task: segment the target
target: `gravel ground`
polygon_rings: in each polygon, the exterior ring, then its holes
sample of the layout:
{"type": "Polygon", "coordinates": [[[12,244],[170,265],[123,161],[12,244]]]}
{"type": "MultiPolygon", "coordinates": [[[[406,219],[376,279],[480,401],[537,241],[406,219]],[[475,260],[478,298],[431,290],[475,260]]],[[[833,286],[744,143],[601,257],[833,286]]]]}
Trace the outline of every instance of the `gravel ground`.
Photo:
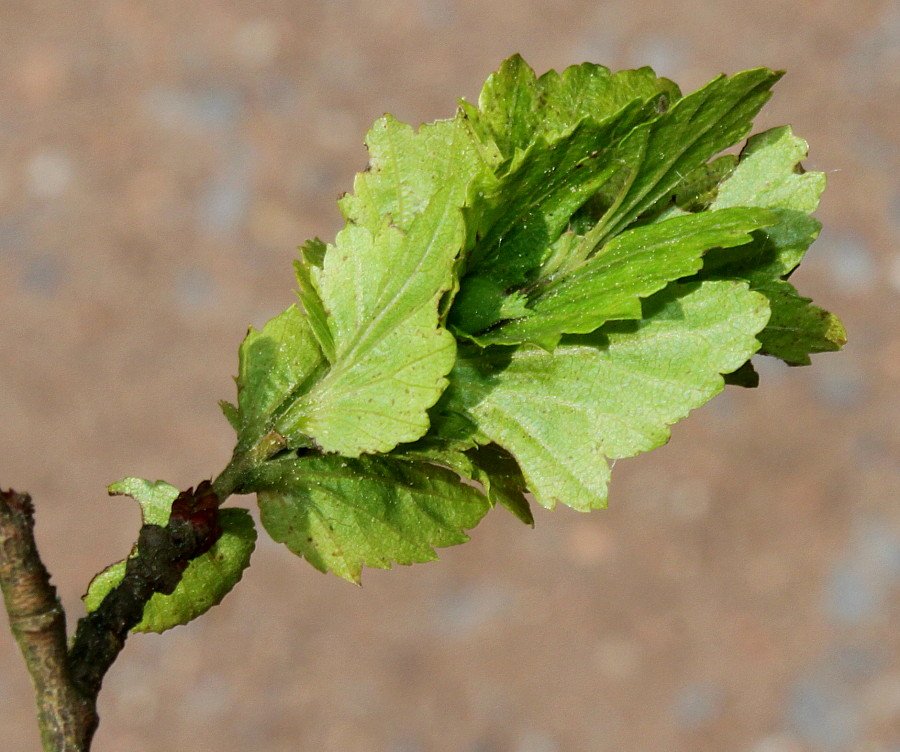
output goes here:
{"type": "MultiPolygon", "coordinates": [[[[335,200],[365,163],[364,132],[384,110],[413,123],[451,115],[457,95],[471,98],[503,58],[518,51],[539,71],[591,59],[617,69],[648,64],[692,90],[717,74],[762,65],[788,69],[758,127],[789,123],[813,145],[807,168],[827,171],[830,183],[819,216],[826,228],[797,277],[802,290],[842,316],[852,339],[844,354],[819,356],[808,370],[762,364],[763,387],[755,391],[730,390],[676,428],[670,446],[616,466],[609,510],[585,516],[564,510],[539,513],[533,532],[498,510],[474,533],[472,543],[443,552],[441,563],[367,573],[361,590],[319,573],[263,537],[245,579],[220,607],[189,627],[132,639],[105,682],[96,752],[315,750],[319,752],[697,752],[897,752],[900,748],[900,407],[900,191],[899,187],[900,6],[889,0],[802,2],[530,2],[206,0],[175,2],[1,0],[0,28],[0,484],[32,492],[38,505],[38,537],[72,619],[81,613],[79,596],[91,574],[128,551],[139,521],[136,505],[104,496],[106,484],[129,474],[190,486],[224,466],[233,438],[215,403],[232,396],[237,347],[247,324],[260,325],[291,302],[293,248],[310,236],[332,237],[340,223],[335,200]]],[[[30,684],[6,628],[0,632],[0,748],[12,752],[38,749],[30,684]]]]}

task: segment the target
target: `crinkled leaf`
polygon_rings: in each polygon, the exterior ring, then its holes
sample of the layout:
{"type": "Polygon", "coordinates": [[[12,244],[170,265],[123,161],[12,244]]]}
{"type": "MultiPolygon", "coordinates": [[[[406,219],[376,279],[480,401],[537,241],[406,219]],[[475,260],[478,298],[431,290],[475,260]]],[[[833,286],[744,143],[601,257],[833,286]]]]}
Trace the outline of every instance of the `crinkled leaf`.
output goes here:
{"type": "Polygon", "coordinates": [[[791,366],[810,365],[810,354],[840,350],[846,342],[846,331],[838,318],[829,312],[812,304],[811,299],[800,296],[789,282],[779,279],[761,281],[753,285],[754,289],[766,295],[769,299],[772,313],[768,324],[759,335],[762,353],[780,358],[791,366]]]}
{"type": "Polygon", "coordinates": [[[546,257],[549,247],[567,227],[574,213],[623,169],[621,164],[608,158],[609,147],[641,121],[642,113],[638,105],[625,108],[614,117],[598,123],[586,118],[562,135],[538,136],[513,162],[509,170],[490,183],[482,183],[473,198],[469,218],[470,248],[466,261],[468,278],[462,281],[461,296],[473,277],[489,279],[499,289],[522,283],[534,274],[546,257]]]}
{"type": "Polygon", "coordinates": [[[463,118],[425,126],[418,132],[388,116],[378,122],[368,136],[371,159],[370,169],[356,178],[357,195],[345,197],[341,206],[351,221],[332,246],[309,240],[296,267],[300,298],[306,316],[292,308],[269,323],[262,333],[251,332],[242,349],[242,370],[239,383],[242,423],[240,448],[247,449],[274,429],[290,447],[317,446],[353,457],[363,452],[387,451],[398,443],[415,440],[428,430],[427,410],[440,396],[454,357],[455,341],[440,324],[442,299],[455,288],[454,267],[462,247],[463,223],[460,211],[473,176],[500,157],[473,138],[463,118]]]}
{"type": "MultiPolygon", "coordinates": [[[[209,550],[189,563],[174,591],[170,595],[154,594],[145,606],[141,622],[132,629],[137,632],[160,632],[189,622],[219,603],[241,578],[255,546],[256,532],[252,519],[246,509],[228,508],[219,511],[219,522],[223,534],[209,550]]],[[[178,489],[161,481],[151,482],[136,478],[127,478],[109,487],[110,494],[126,494],[136,499],[141,505],[144,524],[165,526],[168,522],[172,503],[178,495],[178,489]]],[[[120,583],[125,574],[127,559],[112,565],[94,577],[83,599],[88,612],[95,610],[110,591],[120,583]]]]}
{"type": "Polygon", "coordinates": [[[759,336],[763,353],[781,358],[790,365],[809,365],[809,354],[839,350],[846,341],[846,333],[839,319],[798,294],[792,285],[781,278],[794,269],[818,234],[820,223],[807,215],[817,208],[826,181],[824,173],[805,171],[800,164],[808,149],[805,141],[793,135],[789,126],[783,126],[755,135],[749,139],[731,176],[720,185],[712,207],[757,206],[773,209],[778,221],[760,232],[748,246],[712,255],[704,267],[704,276],[725,276],[747,279],[753,288],[769,297],[772,317],[759,336]]]}
{"type": "Polygon", "coordinates": [[[312,274],[312,268],[321,269],[324,262],[325,244],[318,240],[309,242],[302,249],[302,258],[295,261],[295,271],[298,284],[298,296],[308,320],[309,326],[325,358],[332,364],[335,359],[335,344],[327,319],[327,315],[316,278],[312,274]]]}
{"type": "Polygon", "coordinates": [[[265,522],[272,535],[319,567],[356,581],[362,566],[434,559],[433,547],[461,541],[491,503],[501,503],[530,522],[525,483],[545,507],[561,502],[582,510],[605,505],[609,459],[630,456],[665,442],[671,424],[719,392],[725,380],[751,387],[757,379],[748,358],[759,348],[792,362],[841,344],[844,332],[835,318],[814,307],[783,281],[819,232],[811,217],[823,181],[798,167],[807,146],[785,127],[751,138],[739,157],[717,155],[743,138],[781,73],[760,69],[718,78],[687,97],[648,69],[616,73],[588,64],[539,77],[516,55],[487,81],[477,107],[463,102],[455,119],[413,129],[386,115],[367,135],[371,164],[340,204],[348,223],[333,245],[310,241],[296,267],[304,314],[286,312],[281,323],[301,329],[285,346],[277,326],[249,337],[243,348],[238,409],[222,408],[238,426],[244,449],[268,436],[273,448],[303,449],[265,461],[266,453],[241,458],[241,489],[258,489],[265,522]],[[489,500],[458,481],[457,474],[482,484],[489,500]],[[459,351],[445,324],[465,342],[459,351]]]}
{"type": "Polygon", "coordinates": [[[495,143],[505,157],[512,157],[517,150],[526,150],[538,135],[548,136],[561,134],[588,117],[599,123],[637,101],[650,106],[657,112],[665,111],[669,102],[681,96],[677,86],[669,80],[657,77],[650,68],[613,72],[601,65],[587,63],[569,67],[560,74],[552,70],[539,77],[518,54],[503,62],[498,71],[489,76],[480,94],[477,108],[465,102],[461,105],[483,143],[495,143]]]}
{"type": "Polygon", "coordinates": [[[724,388],[721,374],[738,369],[760,346],[755,336],[770,316],[766,299],[739,282],[713,281],[690,285],[673,284],[645,303],[645,320],[612,323],[592,335],[565,338],[552,354],[540,349],[491,349],[459,360],[451,376],[451,386],[439,408],[446,414],[459,411],[475,424],[482,433],[514,456],[538,502],[551,509],[558,502],[582,510],[605,506],[609,469],[605,460],[627,457],[663,444],[669,437],[669,427],[724,388]]]}
{"type": "Polygon", "coordinates": [[[387,456],[350,459],[332,455],[310,455],[278,459],[266,463],[260,471],[258,496],[263,524],[274,540],[285,543],[290,550],[306,559],[320,571],[330,571],[352,582],[359,582],[362,566],[389,568],[392,563],[409,564],[437,559],[434,548],[459,544],[469,539],[464,531],[475,526],[491,506],[488,501],[476,488],[462,484],[455,472],[435,465],[398,459],[387,456]]]}
{"type": "Polygon", "coordinates": [[[473,338],[480,344],[518,344],[526,342],[552,350],[564,333],[590,333],[607,321],[641,318],[641,300],[663,288],[668,282],[693,274],[701,267],[703,254],[710,249],[741,245],[752,241],[749,233],[776,221],[769,211],[757,209],[735,208],[726,210],[674,217],[663,222],[637,227],[619,234],[598,253],[567,273],[550,280],[531,296],[527,316],[503,323],[473,338]]]}
{"type": "Polygon", "coordinates": [[[665,114],[649,110],[637,99],[600,124],[585,118],[560,136],[534,138],[526,150],[517,153],[507,174],[500,177],[495,188],[486,187],[473,203],[475,235],[467,262],[467,270],[448,321],[459,331],[473,335],[499,322],[504,297],[522,285],[537,284],[556,271],[571,272],[606,242],[660,202],[668,202],[688,175],[692,175],[714,155],[737,142],[750,129],[752,118],[770,95],[769,90],[781,74],[761,69],[716,79],[702,89],[677,101],[665,114]],[[558,240],[584,207],[577,223],[586,227],[584,240],[564,247],[571,257],[560,258],[558,240]]]}

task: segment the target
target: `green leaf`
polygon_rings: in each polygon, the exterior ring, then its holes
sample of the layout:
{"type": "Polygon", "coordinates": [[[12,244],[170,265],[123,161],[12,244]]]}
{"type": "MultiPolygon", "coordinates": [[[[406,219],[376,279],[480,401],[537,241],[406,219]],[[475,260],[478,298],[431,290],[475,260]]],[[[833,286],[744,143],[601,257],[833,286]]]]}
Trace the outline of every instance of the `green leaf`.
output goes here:
{"type": "Polygon", "coordinates": [[[320,568],[357,582],[362,568],[433,559],[435,547],[459,542],[491,505],[500,504],[532,524],[527,489],[547,508],[560,502],[581,510],[605,506],[610,460],[631,456],[667,441],[670,426],[730,383],[752,386],[759,380],[748,359],[759,349],[793,363],[808,362],[809,353],[840,347],[845,335],[838,319],[812,305],[784,281],[819,232],[811,216],[825,179],[799,167],[807,145],[783,127],[750,138],[739,156],[720,153],[743,140],[781,73],[762,68],[717,78],[688,96],[647,68],[616,73],[589,63],[539,77],[516,55],[487,80],[476,107],[463,101],[455,117],[415,129],[385,115],[366,136],[371,163],[339,205],[348,223],[332,244],[309,240],[296,266],[300,303],[248,337],[241,349],[238,408],[222,406],[240,435],[228,477],[241,491],[258,491],[265,525],[273,537],[320,568]],[[458,478],[480,484],[487,498],[458,478]]]}
{"type": "Polygon", "coordinates": [[[523,523],[534,528],[534,519],[529,502],[525,495],[528,491],[527,484],[515,459],[497,444],[488,444],[466,452],[473,469],[472,478],[482,484],[492,504],[501,504],[523,523]]]}
{"type": "MultiPolygon", "coordinates": [[[[637,98],[600,124],[589,118],[578,121],[562,134],[532,137],[528,147],[517,151],[508,172],[492,187],[485,183],[472,205],[470,243],[466,274],[448,320],[457,331],[486,342],[476,335],[500,321],[505,295],[520,293],[520,286],[538,285],[552,273],[572,271],[645,212],[676,194],[688,174],[696,182],[696,173],[713,155],[737,142],[749,130],[752,118],[770,95],[769,90],[781,74],[762,69],[716,79],[699,91],[679,100],[663,115],[637,98]],[[569,257],[561,257],[558,240],[580,213],[587,234],[579,243],[562,245],[569,257]]],[[[527,91],[514,104],[529,111],[538,106],[527,91]]],[[[524,74],[518,65],[512,65],[518,81],[524,74]]],[[[515,336],[490,342],[523,341],[515,336]]],[[[552,344],[553,332],[539,338],[552,344]]],[[[529,329],[537,324],[522,324],[529,329]]]]}
{"type": "Polygon", "coordinates": [[[669,210],[677,208],[683,212],[698,212],[708,209],[717,196],[720,184],[725,179],[733,172],[738,160],[737,155],[725,154],[707,163],[701,165],[688,174],[678,186],[673,196],[673,206],[669,210]]]}
{"type": "Polygon", "coordinates": [[[466,118],[459,117],[423,125],[418,131],[388,115],[377,120],[367,135],[366,144],[369,151],[369,169],[356,175],[353,194],[345,195],[338,204],[349,222],[364,226],[374,234],[379,231],[387,218],[393,226],[408,231],[440,191],[447,191],[443,200],[455,207],[463,207],[470,183],[489,177],[501,157],[492,143],[482,144],[473,136],[466,118]]]}
{"type": "Polygon", "coordinates": [[[238,431],[238,449],[249,449],[274,429],[276,419],[298,394],[302,394],[324,371],[326,364],[308,317],[295,306],[291,307],[271,320],[259,331],[251,328],[241,346],[239,354],[238,401],[240,424],[238,431]]]}
{"type": "Polygon", "coordinates": [[[753,288],[769,297],[772,317],[759,336],[763,353],[777,357],[794,366],[810,364],[810,354],[838,350],[846,343],[846,333],[839,319],[798,294],[792,285],[783,279],[798,265],[819,232],[820,224],[807,215],[817,208],[826,180],[823,173],[805,171],[799,161],[807,155],[808,148],[805,141],[793,135],[789,126],[783,126],[755,135],[749,139],[732,174],[719,187],[713,208],[747,205],[773,209],[778,221],[760,232],[753,242],[742,248],[710,256],[703,275],[747,279],[753,288]]]}
{"type": "Polygon", "coordinates": [[[745,388],[755,388],[759,386],[759,375],[753,365],[752,361],[747,361],[744,365],[728,374],[723,374],[724,381],[726,385],[739,386],[745,388]]]}
{"type": "Polygon", "coordinates": [[[826,180],[823,172],[805,172],[799,162],[808,155],[808,146],[806,141],[794,135],[790,126],[780,126],[750,137],[741,153],[739,163],[730,176],[719,187],[714,204],[715,209],[733,206],[757,206],[771,208],[791,209],[809,214],[817,209],[826,180]]]}
{"type": "Polygon", "coordinates": [[[329,570],[352,582],[359,582],[362,566],[390,568],[392,563],[409,564],[437,559],[434,548],[459,544],[469,539],[463,531],[475,526],[490,507],[488,500],[474,488],[460,483],[456,473],[434,465],[386,457],[362,457],[354,459],[315,454],[269,461],[260,470],[258,497],[263,525],[274,540],[285,543],[289,549],[323,572],[329,570]]]}
{"type": "Polygon", "coordinates": [[[733,172],[719,187],[711,208],[718,209],[739,206],[755,206],[776,210],[779,221],[761,233],[754,243],[735,256],[724,254],[712,259],[710,271],[733,276],[746,276],[753,272],[764,272],[773,277],[784,276],[794,269],[818,234],[821,225],[808,215],[817,208],[826,180],[824,173],[804,171],[799,161],[807,155],[808,149],[805,141],[793,135],[790,127],[784,126],[757,134],[749,139],[733,172]]]}
{"type": "Polygon", "coordinates": [[[467,280],[463,280],[462,297],[472,277],[484,277],[500,288],[520,284],[533,275],[547,256],[548,249],[568,226],[573,214],[623,169],[619,163],[607,158],[610,145],[640,122],[640,107],[625,107],[614,117],[598,124],[589,119],[582,120],[563,135],[539,136],[513,162],[510,167],[493,181],[479,184],[468,213],[471,248],[466,259],[467,280]]]}
{"type": "Polygon", "coordinates": [[[439,399],[455,357],[455,338],[441,326],[441,302],[456,286],[454,271],[463,244],[464,226],[461,211],[470,182],[479,174],[487,174],[488,162],[497,155],[476,142],[462,118],[421,127],[419,132],[387,116],[369,132],[370,169],[356,177],[356,195],[345,197],[340,204],[350,223],[323,253],[321,243],[309,243],[296,267],[301,301],[307,314],[305,329],[311,332],[328,365],[301,386],[291,384],[280,395],[272,427],[292,447],[310,446],[310,439],[323,450],[353,457],[366,452],[387,452],[399,443],[414,441],[428,430],[427,410],[439,399]]]}
{"type": "Polygon", "coordinates": [[[721,374],[739,369],[760,346],[755,336],[764,326],[769,315],[766,299],[739,282],[712,281],[689,285],[673,284],[645,302],[645,318],[639,322],[615,322],[591,335],[565,338],[551,355],[544,350],[493,348],[460,358],[451,376],[451,385],[435,414],[462,413],[482,434],[508,451],[516,460],[538,502],[551,509],[559,502],[580,510],[604,507],[609,471],[606,460],[628,457],[663,444],[669,437],[669,427],[724,388],[721,374]]]}
{"type": "Polygon", "coordinates": [[[530,296],[528,316],[503,323],[473,339],[482,345],[531,343],[552,350],[564,333],[590,333],[607,321],[641,318],[641,300],[663,288],[668,282],[693,274],[701,267],[703,254],[712,248],[730,247],[751,242],[749,233],[776,221],[769,211],[757,209],[735,208],[726,210],[674,217],[663,222],[637,227],[619,234],[598,253],[567,273],[550,279],[530,296]]]}
{"type": "Polygon", "coordinates": [[[771,96],[770,89],[783,74],[763,68],[742,72],[730,77],[720,76],[699,90],[678,100],[669,111],[652,121],[635,129],[613,150],[612,159],[630,166],[631,178],[614,203],[601,219],[595,233],[597,242],[615,235],[644,213],[652,213],[653,207],[675,195],[687,176],[721,151],[740,141],[750,130],[753,118],[771,96]]]}
{"type": "Polygon", "coordinates": [[[122,495],[131,497],[140,505],[142,516],[142,523],[163,526],[168,524],[172,504],[179,494],[179,490],[164,481],[151,481],[134,477],[128,477],[110,485],[107,490],[110,495],[122,495]]]}
{"type": "Polygon", "coordinates": [[[432,436],[428,439],[408,445],[394,455],[408,460],[440,464],[451,469],[463,478],[481,484],[492,506],[499,504],[507,509],[521,521],[533,527],[535,522],[526,496],[527,485],[515,460],[499,446],[490,443],[480,446],[469,440],[457,442],[432,436]]]}
{"type": "Polygon", "coordinates": [[[766,295],[770,302],[772,314],[767,326],[759,335],[762,353],[780,358],[790,366],[810,365],[810,354],[840,350],[847,341],[846,332],[841,322],[835,315],[812,304],[810,299],[800,296],[792,285],[784,279],[761,281],[753,285],[754,289],[766,295]]]}
{"type": "Polygon", "coordinates": [[[236,405],[225,400],[219,400],[218,403],[223,414],[231,426],[236,431],[240,431],[241,423],[240,413],[236,405]]]}
{"type": "MultiPolygon", "coordinates": [[[[137,632],[160,632],[189,622],[219,603],[241,578],[255,546],[256,533],[252,519],[246,509],[228,508],[218,512],[222,535],[209,550],[189,563],[179,583],[170,595],[154,594],[145,606],[142,621],[131,630],[137,632]]],[[[178,495],[178,489],[160,480],[154,483],[136,478],[127,478],[109,487],[110,494],[128,494],[140,502],[144,524],[167,525],[172,503],[178,495]]],[[[120,583],[125,574],[127,559],[112,565],[94,577],[83,599],[89,613],[97,608],[109,592],[120,583]]]]}
{"type": "Polygon", "coordinates": [[[477,108],[465,102],[461,103],[462,108],[483,143],[495,143],[505,157],[512,157],[517,150],[526,150],[538,136],[557,137],[588,117],[599,123],[636,102],[651,106],[658,114],[681,95],[676,85],[667,79],[657,77],[650,68],[613,72],[601,65],[587,63],[569,67],[560,74],[552,70],[538,78],[528,64],[517,54],[503,62],[498,71],[489,77],[480,94],[477,108]]]}
{"type": "Polygon", "coordinates": [[[335,359],[335,344],[327,319],[327,315],[318,284],[312,273],[313,268],[321,269],[324,263],[324,256],[328,247],[317,239],[307,243],[302,249],[302,259],[295,260],[294,264],[298,287],[298,296],[308,320],[309,326],[325,358],[332,364],[335,359]]]}

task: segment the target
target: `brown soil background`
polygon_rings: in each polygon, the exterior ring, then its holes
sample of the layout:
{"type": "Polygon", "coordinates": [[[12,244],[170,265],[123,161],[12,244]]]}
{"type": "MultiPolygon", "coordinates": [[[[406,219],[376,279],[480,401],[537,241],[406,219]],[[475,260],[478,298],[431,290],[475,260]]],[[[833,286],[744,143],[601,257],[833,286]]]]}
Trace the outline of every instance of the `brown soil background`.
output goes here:
{"type": "MultiPolygon", "coordinates": [[[[139,523],[135,504],[105,496],[105,485],[129,474],[190,486],[225,466],[233,437],[215,402],[232,396],[237,347],[247,324],[260,325],[291,302],[293,248],[309,236],[332,238],[340,223],[335,200],[365,163],[364,132],[385,110],[413,124],[452,114],[455,96],[475,97],[485,76],[516,51],[540,71],[589,60],[620,68],[649,64],[690,91],[717,74],[762,65],[788,69],[758,127],[789,123],[812,144],[806,167],[827,171],[830,183],[819,216],[826,228],[796,278],[802,291],[843,316],[852,340],[843,354],[818,356],[812,368],[790,369],[764,362],[759,391],[729,390],[676,428],[669,446],[616,466],[609,510],[590,514],[540,512],[533,532],[497,510],[473,534],[471,544],[444,551],[439,563],[367,573],[361,590],[318,572],[262,536],[250,571],[223,604],[199,621],[161,636],[134,636],[105,682],[96,752],[284,750],[335,752],[598,752],[609,751],[896,752],[900,749],[900,425],[900,187],[900,117],[900,6],[890,1],[825,2],[525,2],[422,0],[295,2],[0,1],[0,482],[36,497],[39,541],[72,620],[81,613],[79,596],[92,573],[127,553],[139,523]]],[[[6,628],[0,632],[0,748],[12,752],[38,749],[29,681],[6,628]]]]}

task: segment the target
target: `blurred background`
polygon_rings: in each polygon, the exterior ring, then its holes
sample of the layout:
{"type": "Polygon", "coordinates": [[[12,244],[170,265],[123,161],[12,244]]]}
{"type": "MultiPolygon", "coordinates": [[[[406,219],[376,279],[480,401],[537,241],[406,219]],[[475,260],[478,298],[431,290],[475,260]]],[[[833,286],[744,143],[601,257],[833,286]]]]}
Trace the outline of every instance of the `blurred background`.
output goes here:
{"type": "MultiPolygon", "coordinates": [[[[819,215],[826,227],[795,278],[800,290],[844,318],[851,340],[844,353],[816,356],[812,368],[790,369],[762,361],[760,390],[730,389],[676,428],[669,446],[615,467],[609,510],[589,514],[538,511],[535,531],[498,509],[473,533],[471,544],[443,551],[440,563],[365,573],[362,589],[317,572],[263,535],[240,587],[203,619],[165,634],[133,637],[105,681],[96,752],[311,750],[326,752],[600,752],[609,751],[894,752],[900,750],[900,260],[900,117],[900,6],[892,0],[612,2],[486,0],[280,1],[0,0],[0,484],[34,494],[40,545],[72,621],[81,614],[80,594],[93,573],[128,552],[139,523],[137,504],[105,496],[105,485],[127,475],[164,479],[184,489],[220,471],[234,440],[215,400],[232,397],[237,347],[248,324],[260,325],[292,302],[294,247],[315,234],[330,240],[341,224],[335,201],[366,163],[363,134],[385,110],[413,124],[452,115],[458,95],[474,100],[485,77],[516,51],[540,72],[588,60],[619,68],[649,65],[691,91],[718,74],[762,65],[788,69],[757,129],[789,123],[812,144],[806,168],[826,171],[830,182],[819,215]]],[[[21,752],[38,749],[29,678],[0,616],[0,749],[21,752]]]]}

